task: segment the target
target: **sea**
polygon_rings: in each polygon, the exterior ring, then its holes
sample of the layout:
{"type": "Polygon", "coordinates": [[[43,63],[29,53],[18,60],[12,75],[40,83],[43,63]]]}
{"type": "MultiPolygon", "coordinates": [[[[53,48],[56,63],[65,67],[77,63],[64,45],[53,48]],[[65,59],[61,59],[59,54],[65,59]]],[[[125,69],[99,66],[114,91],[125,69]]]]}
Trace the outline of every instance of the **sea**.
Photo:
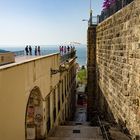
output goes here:
{"type": "MultiPolygon", "coordinates": [[[[76,52],[77,58],[77,64],[78,62],[79,66],[84,66],[82,65],[86,66],[87,62],[87,46],[85,45],[75,45],[76,52]]],[[[46,50],[45,51],[45,53],[48,54],[59,52],[59,46],[57,45],[40,45],[42,51],[46,50]]],[[[15,51],[20,51],[25,50],[25,46],[19,45],[14,46],[10,45],[12,46],[8,45],[0,45],[0,49],[1,49],[14,52],[15,51]]],[[[35,46],[32,45],[32,49],[34,50],[35,46]]]]}

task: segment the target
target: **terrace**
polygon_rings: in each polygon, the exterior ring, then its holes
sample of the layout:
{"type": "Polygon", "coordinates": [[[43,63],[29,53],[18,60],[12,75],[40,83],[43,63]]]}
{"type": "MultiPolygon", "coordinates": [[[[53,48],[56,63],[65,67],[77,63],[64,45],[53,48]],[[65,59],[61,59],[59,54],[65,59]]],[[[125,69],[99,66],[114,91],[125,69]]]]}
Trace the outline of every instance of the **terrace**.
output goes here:
{"type": "MultiPolygon", "coordinates": [[[[5,65],[12,63],[21,63],[27,61],[33,60],[33,59],[42,57],[43,56],[54,54],[55,53],[47,54],[49,53],[45,50],[41,50],[41,55],[36,55],[38,56],[34,55],[25,55],[25,54],[24,50],[11,52],[2,50],[0,50],[0,59],[1,57],[0,62],[0,66],[5,65]]],[[[60,55],[60,62],[62,63],[67,62],[67,60],[71,59],[75,57],[76,57],[76,50],[71,50],[70,52],[62,53],[60,55]]]]}

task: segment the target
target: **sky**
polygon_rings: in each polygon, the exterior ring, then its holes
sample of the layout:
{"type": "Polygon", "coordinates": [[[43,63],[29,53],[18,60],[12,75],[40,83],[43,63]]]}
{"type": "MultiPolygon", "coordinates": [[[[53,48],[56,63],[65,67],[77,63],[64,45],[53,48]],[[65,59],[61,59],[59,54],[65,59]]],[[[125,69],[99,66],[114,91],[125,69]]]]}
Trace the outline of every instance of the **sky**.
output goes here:
{"type": "MultiPolygon", "coordinates": [[[[86,39],[87,31],[87,27],[88,23],[81,20],[90,18],[89,17],[89,6],[90,0],[0,0],[0,45],[25,45],[29,44],[48,45],[54,45],[67,43],[72,42],[78,42],[84,44],[86,44],[87,38],[86,39]]],[[[103,0],[92,0],[92,7],[94,16],[95,16],[101,13],[102,6],[103,0]]]]}

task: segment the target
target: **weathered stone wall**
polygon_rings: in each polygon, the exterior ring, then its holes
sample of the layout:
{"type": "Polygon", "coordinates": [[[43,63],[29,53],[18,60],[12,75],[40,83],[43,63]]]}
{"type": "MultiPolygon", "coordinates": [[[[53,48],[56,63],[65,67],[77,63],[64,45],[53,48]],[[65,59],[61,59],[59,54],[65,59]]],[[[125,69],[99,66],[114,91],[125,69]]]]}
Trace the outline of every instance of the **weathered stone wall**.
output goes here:
{"type": "Polygon", "coordinates": [[[98,25],[96,31],[97,35],[96,40],[96,60],[97,64],[96,66],[98,87],[99,87],[98,91],[100,103],[100,110],[109,112],[114,114],[112,115],[118,123],[122,125],[127,127],[132,136],[140,136],[140,0],[135,0],[133,2],[104,21],[98,25]]]}

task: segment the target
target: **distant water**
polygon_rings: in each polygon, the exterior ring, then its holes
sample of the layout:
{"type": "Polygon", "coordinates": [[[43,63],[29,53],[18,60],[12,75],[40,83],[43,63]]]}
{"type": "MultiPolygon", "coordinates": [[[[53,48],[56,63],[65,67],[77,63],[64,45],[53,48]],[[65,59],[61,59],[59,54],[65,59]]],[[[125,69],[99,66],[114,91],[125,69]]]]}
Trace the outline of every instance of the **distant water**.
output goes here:
{"type": "MultiPolygon", "coordinates": [[[[78,62],[80,66],[85,65],[86,65],[86,63],[87,57],[86,59],[87,55],[87,49],[86,45],[78,45],[76,46],[75,47],[77,52],[76,52],[78,59],[77,57],[77,62],[78,62]]],[[[48,53],[46,54],[49,54],[59,52],[59,46],[55,45],[40,45],[42,50],[46,50],[44,51],[48,53]]],[[[9,51],[17,51],[24,50],[25,48],[25,46],[9,46],[5,45],[7,46],[0,46],[0,49],[3,49],[9,51]]],[[[34,46],[31,47],[34,49],[34,46]]]]}

